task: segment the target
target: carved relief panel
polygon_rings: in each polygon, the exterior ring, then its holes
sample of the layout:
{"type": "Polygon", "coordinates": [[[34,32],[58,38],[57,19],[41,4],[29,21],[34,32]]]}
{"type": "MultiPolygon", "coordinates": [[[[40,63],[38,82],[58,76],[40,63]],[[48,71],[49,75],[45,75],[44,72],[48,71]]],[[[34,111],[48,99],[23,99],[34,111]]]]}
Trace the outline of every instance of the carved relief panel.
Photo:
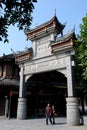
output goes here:
{"type": "Polygon", "coordinates": [[[65,69],[66,65],[65,60],[67,58],[63,57],[65,58],[57,59],[48,59],[43,61],[37,60],[39,61],[35,63],[34,61],[32,64],[28,64],[25,68],[25,74],[31,74],[40,72],[44,72],[48,71],[61,69],[65,69]]]}

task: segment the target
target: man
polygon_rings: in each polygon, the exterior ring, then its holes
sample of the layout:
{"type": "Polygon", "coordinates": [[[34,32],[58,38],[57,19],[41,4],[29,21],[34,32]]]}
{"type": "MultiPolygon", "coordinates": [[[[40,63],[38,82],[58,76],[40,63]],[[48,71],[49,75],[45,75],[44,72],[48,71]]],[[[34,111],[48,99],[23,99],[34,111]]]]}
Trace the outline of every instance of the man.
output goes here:
{"type": "Polygon", "coordinates": [[[51,114],[51,108],[49,103],[48,102],[46,109],[45,109],[46,121],[47,126],[48,124],[48,119],[52,125],[51,114]]]}

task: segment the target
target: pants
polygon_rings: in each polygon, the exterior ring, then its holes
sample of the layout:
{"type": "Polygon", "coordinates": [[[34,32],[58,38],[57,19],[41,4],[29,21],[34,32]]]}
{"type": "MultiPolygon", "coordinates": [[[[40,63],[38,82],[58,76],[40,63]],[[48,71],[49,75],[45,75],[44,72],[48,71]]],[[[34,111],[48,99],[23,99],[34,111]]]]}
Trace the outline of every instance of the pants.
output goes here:
{"type": "Polygon", "coordinates": [[[46,123],[48,126],[48,119],[52,125],[51,115],[50,117],[50,115],[46,115],[46,123]]]}
{"type": "Polygon", "coordinates": [[[51,123],[55,124],[55,116],[52,116],[53,122],[51,123]]]}

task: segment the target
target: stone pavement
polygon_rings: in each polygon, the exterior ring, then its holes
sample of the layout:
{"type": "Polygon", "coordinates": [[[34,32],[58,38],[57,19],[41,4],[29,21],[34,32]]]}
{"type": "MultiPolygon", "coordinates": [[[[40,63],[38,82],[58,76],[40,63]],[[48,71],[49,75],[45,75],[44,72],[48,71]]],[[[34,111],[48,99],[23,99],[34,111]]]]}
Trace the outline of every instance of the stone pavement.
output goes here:
{"type": "Polygon", "coordinates": [[[80,126],[82,125],[78,126],[74,126],[70,127],[72,126],[67,126],[66,122],[66,118],[56,118],[56,123],[55,125],[51,125],[49,122],[49,125],[46,125],[45,120],[45,118],[37,119],[29,119],[25,120],[11,119],[0,118],[0,130],[87,130],[87,126],[80,126]]]}

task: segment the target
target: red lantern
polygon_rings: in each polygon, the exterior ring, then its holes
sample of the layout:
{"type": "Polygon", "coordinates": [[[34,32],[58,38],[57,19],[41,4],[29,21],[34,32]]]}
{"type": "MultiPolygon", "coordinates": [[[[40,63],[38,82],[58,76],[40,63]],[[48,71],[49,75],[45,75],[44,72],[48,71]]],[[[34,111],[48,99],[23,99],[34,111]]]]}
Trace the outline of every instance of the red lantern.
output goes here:
{"type": "Polygon", "coordinates": [[[9,94],[11,98],[13,95],[13,91],[10,91],[10,94],[9,94]]]}

